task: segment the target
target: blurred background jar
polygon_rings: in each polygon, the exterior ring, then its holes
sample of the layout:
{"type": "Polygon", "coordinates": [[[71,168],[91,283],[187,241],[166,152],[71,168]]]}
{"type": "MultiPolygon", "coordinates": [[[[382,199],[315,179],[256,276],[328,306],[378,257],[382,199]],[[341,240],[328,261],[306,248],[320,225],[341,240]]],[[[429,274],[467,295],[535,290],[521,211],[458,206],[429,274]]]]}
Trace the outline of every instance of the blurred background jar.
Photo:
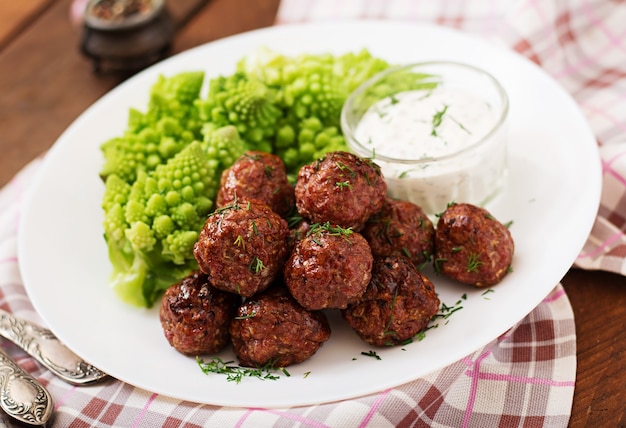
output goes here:
{"type": "Polygon", "coordinates": [[[175,31],[175,24],[166,7],[165,0],[80,0],[73,3],[70,13],[74,23],[82,25],[81,52],[93,61],[94,72],[115,71],[137,71],[166,57],[171,47],[175,31]]]}

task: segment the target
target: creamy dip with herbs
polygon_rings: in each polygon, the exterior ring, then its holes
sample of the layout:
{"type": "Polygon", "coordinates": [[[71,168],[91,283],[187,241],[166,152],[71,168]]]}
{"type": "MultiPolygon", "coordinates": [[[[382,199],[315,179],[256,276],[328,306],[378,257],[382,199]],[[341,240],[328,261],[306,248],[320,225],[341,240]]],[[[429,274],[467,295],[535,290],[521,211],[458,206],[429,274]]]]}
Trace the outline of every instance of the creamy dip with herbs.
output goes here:
{"type": "Polygon", "coordinates": [[[419,205],[429,214],[435,214],[443,211],[449,202],[468,202],[482,205],[500,188],[506,165],[506,148],[503,125],[492,132],[503,114],[477,94],[463,89],[441,85],[431,90],[405,91],[378,101],[365,112],[354,131],[355,138],[381,168],[389,187],[390,196],[409,200],[419,205]],[[443,160],[433,159],[454,154],[486,137],[485,141],[476,147],[443,160]]]}
{"type": "Polygon", "coordinates": [[[471,93],[454,88],[440,87],[431,90],[407,91],[384,99],[374,104],[362,117],[355,131],[355,137],[376,154],[395,159],[421,159],[439,157],[457,152],[487,135],[498,119],[498,114],[481,98],[471,93]]]}

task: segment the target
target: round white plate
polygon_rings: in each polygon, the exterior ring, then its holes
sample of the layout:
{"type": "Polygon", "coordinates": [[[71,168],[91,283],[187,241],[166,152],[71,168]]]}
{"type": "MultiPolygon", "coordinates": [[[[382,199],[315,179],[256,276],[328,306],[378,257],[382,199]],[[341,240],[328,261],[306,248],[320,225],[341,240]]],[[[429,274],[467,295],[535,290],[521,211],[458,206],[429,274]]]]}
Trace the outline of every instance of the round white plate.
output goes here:
{"type": "MultiPolygon", "coordinates": [[[[148,391],[195,402],[232,406],[279,407],[328,402],[372,393],[416,379],[457,361],[504,333],[542,301],[569,269],[588,236],[598,208],[601,186],[600,162],[595,139],[577,105],[563,89],[529,60],[475,38],[449,29],[394,22],[351,22],[272,27],[234,36],[186,51],[141,72],[104,96],[77,119],[51,148],[27,198],[19,232],[19,260],[25,286],[34,306],[51,330],[72,350],[112,376],[148,391]],[[334,313],[332,338],[308,362],[288,368],[291,376],[272,381],[247,378],[239,384],[227,381],[223,375],[203,375],[194,359],[179,354],[166,342],[158,318],[158,309],[143,310],[123,304],[107,284],[110,267],[101,226],[103,185],[98,176],[102,162],[99,144],[125,130],[129,106],[145,110],[149,89],[159,74],[171,75],[184,70],[206,70],[207,78],[233,72],[236,61],[263,45],[287,54],[331,52],[337,54],[368,48],[372,54],[399,63],[437,59],[452,59],[480,66],[498,77],[510,95],[510,176],[504,192],[487,207],[502,222],[514,221],[511,230],[517,246],[511,273],[488,294],[432,276],[442,301],[451,306],[467,292],[463,307],[436,329],[429,330],[424,340],[402,347],[375,349],[359,340],[334,313]],[[372,350],[380,356],[380,360],[360,354],[372,350]]],[[[221,355],[225,359],[235,359],[229,351],[221,355]]]]}

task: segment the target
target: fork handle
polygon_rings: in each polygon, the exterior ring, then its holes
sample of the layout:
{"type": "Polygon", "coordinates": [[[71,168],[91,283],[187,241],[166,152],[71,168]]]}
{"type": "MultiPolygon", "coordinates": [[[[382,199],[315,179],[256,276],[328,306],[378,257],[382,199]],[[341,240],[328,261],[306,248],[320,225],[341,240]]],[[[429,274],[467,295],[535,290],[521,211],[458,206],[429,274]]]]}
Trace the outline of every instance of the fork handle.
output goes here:
{"type": "Polygon", "coordinates": [[[17,317],[6,311],[0,309],[0,335],[16,344],[54,374],[70,384],[79,385],[92,383],[107,377],[107,374],[80,358],[59,341],[57,337],[49,330],[17,317]]]}
{"type": "Polygon", "coordinates": [[[0,407],[11,417],[24,424],[39,426],[45,425],[52,414],[53,410],[53,403],[49,393],[36,379],[26,372],[18,365],[4,351],[0,349],[0,407]]]}

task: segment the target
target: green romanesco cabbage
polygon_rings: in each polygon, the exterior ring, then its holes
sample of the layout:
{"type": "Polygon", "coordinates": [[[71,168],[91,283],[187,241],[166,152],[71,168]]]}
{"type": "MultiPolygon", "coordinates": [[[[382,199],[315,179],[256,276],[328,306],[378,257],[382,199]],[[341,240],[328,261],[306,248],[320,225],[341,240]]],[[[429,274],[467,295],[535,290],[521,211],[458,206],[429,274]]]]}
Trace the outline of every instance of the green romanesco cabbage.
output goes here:
{"type": "Polygon", "coordinates": [[[232,165],[248,148],[241,137],[235,126],[229,125],[219,127],[211,123],[207,123],[202,129],[203,141],[203,146],[211,159],[215,159],[218,163],[218,171],[220,172],[232,165]]]}
{"type": "Polygon", "coordinates": [[[272,148],[270,142],[274,134],[277,123],[282,116],[282,112],[276,103],[274,90],[257,79],[242,73],[236,73],[229,76],[220,76],[211,80],[209,84],[209,90],[206,98],[200,100],[196,103],[200,112],[200,116],[203,120],[216,126],[233,125],[247,144],[247,149],[271,152],[272,148]]]}
{"type": "Polygon", "coordinates": [[[168,78],[161,76],[151,88],[147,111],[143,113],[136,109],[130,109],[127,129],[122,135],[111,139],[101,145],[105,162],[99,174],[105,179],[113,173],[131,185],[136,179],[139,171],[150,172],[173,156],[194,140],[201,138],[200,132],[202,124],[194,101],[199,97],[204,77],[204,72],[183,72],[168,78]]]}
{"type": "MultiPolygon", "coordinates": [[[[105,214],[104,232],[113,269],[110,282],[122,300],[136,306],[151,307],[164,290],[197,267],[197,263],[193,255],[193,247],[204,224],[206,217],[212,209],[219,182],[220,162],[217,157],[208,154],[206,144],[196,141],[188,145],[165,163],[158,166],[151,172],[139,171],[136,180],[131,186],[115,174],[107,177],[102,205],[105,214]]],[[[225,162],[230,162],[235,152],[226,152],[225,162]]]]}
{"type": "Polygon", "coordinates": [[[345,139],[337,126],[325,126],[319,118],[315,117],[310,117],[297,122],[297,126],[293,127],[288,125],[278,130],[275,141],[275,153],[282,158],[288,171],[293,175],[303,165],[310,162],[311,160],[323,157],[325,153],[332,151],[346,150],[345,139]]]}

